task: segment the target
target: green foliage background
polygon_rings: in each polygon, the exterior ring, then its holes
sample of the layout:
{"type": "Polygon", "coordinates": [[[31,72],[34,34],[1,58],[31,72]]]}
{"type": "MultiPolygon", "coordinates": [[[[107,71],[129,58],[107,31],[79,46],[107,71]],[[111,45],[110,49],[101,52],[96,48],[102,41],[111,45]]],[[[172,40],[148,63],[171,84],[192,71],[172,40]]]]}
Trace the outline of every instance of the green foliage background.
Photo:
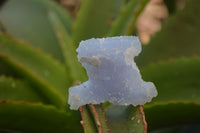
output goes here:
{"type": "MultiPolygon", "coordinates": [[[[82,113],[85,117],[83,121],[84,128],[82,129],[80,122],[81,118],[78,111],[71,111],[67,104],[68,88],[73,85],[76,81],[87,81],[87,76],[85,71],[77,60],[75,51],[80,41],[95,37],[101,37],[125,35],[133,35],[135,30],[135,25],[139,16],[148,2],[148,0],[131,0],[127,1],[117,0],[82,0],[76,19],[73,18],[56,3],[51,0],[7,0],[0,10],[0,27],[1,31],[0,36],[0,132],[8,133],[17,132],[46,132],[50,133],[61,132],[79,133],[80,132],[93,133],[102,131],[107,132],[109,127],[109,132],[117,133],[126,132],[145,132],[145,125],[142,121],[142,115],[138,107],[127,106],[116,106],[108,104],[93,106],[99,117],[97,118],[91,106],[87,105],[82,108],[82,113]],[[107,121],[104,114],[103,107],[106,113],[107,121]],[[99,122],[101,126],[99,129],[99,122]]],[[[176,12],[169,10],[173,13],[160,31],[153,36],[149,44],[144,46],[142,53],[135,59],[141,71],[142,76],[145,81],[151,81],[155,83],[159,94],[152,102],[143,106],[148,126],[148,132],[153,133],[171,133],[200,132],[200,68],[200,36],[200,1],[192,0],[186,0],[184,8],[176,12]]]]}

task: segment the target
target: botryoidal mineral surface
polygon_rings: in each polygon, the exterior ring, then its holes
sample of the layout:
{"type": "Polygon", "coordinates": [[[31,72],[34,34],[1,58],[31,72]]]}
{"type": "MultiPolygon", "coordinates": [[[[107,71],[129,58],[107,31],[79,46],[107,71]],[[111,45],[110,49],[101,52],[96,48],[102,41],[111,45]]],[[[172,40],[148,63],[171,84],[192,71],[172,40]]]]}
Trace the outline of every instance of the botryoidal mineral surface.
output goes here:
{"type": "Polygon", "coordinates": [[[78,58],[87,72],[89,80],[79,85],[69,88],[69,97],[68,101],[71,109],[77,109],[81,106],[87,104],[99,104],[108,101],[113,104],[118,105],[129,105],[131,104],[135,106],[145,104],[146,102],[150,102],[153,97],[157,96],[157,90],[152,82],[147,82],[143,81],[139,70],[134,61],[134,57],[138,55],[141,51],[141,44],[138,37],[132,36],[118,36],[120,37],[100,38],[94,39],[94,38],[80,42],[80,44],[77,50],[78,54],[78,58]]]}

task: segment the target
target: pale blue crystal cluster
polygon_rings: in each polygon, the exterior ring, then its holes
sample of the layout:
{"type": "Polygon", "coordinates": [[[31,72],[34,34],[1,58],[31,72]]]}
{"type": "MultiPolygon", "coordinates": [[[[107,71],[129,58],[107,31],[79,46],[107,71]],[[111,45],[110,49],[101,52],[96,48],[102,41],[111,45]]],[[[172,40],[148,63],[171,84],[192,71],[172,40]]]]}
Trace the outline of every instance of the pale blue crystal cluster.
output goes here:
{"type": "Polygon", "coordinates": [[[79,85],[69,88],[69,97],[68,101],[71,109],[77,109],[81,106],[87,104],[98,104],[107,101],[116,105],[127,105],[131,104],[135,106],[145,104],[146,102],[150,102],[153,97],[157,96],[157,90],[152,82],[147,82],[143,81],[141,77],[140,72],[134,61],[134,57],[138,55],[141,51],[141,45],[138,37],[132,36],[121,36],[119,37],[115,37],[96,39],[91,39],[81,42],[77,50],[78,54],[78,58],[87,71],[88,76],[89,80],[79,85]]]}

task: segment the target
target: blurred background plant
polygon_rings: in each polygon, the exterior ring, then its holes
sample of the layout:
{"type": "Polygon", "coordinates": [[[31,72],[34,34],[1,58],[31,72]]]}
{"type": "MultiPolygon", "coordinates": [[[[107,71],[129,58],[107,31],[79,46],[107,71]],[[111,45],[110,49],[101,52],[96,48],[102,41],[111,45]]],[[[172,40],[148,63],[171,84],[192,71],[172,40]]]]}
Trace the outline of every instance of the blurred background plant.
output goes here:
{"type": "Polygon", "coordinates": [[[159,95],[150,103],[143,106],[148,127],[148,132],[153,133],[200,133],[200,95],[200,38],[198,37],[200,34],[200,1],[190,0],[111,0],[60,0],[56,1],[50,0],[2,0],[0,3],[0,75],[0,132],[6,133],[31,132],[71,132],[75,133],[82,132],[91,133],[100,132],[123,133],[136,132],[138,133],[146,131],[146,124],[141,106],[136,107],[128,106],[116,106],[108,104],[98,105],[86,105],[81,108],[81,114],[77,111],[71,111],[66,103],[68,94],[67,88],[73,85],[88,80],[85,71],[77,60],[75,51],[80,41],[94,37],[103,37],[125,35],[138,35],[144,45],[142,53],[135,59],[140,69],[144,80],[154,82],[157,87],[159,95]]]}

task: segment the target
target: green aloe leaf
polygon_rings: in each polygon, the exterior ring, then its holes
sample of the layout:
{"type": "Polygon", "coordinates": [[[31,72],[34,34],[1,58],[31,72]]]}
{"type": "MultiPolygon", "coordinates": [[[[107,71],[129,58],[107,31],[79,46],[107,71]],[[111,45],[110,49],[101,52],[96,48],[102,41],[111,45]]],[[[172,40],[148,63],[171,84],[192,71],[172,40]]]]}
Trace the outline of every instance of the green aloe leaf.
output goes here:
{"type": "Polygon", "coordinates": [[[186,125],[174,126],[169,127],[153,130],[148,133],[191,133],[189,132],[194,133],[199,133],[200,131],[200,125],[198,124],[184,124],[186,125]]]}
{"type": "Polygon", "coordinates": [[[4,63],[0,61],[0,75],[3,75],[11,77],[11,76],[17,78],[19,78],[19,76],[11,69],[4,63]]]}
{"type": "Polygon", "coordinates": [[[146,133],[147,131],[147,125],[142,107],[140,106],[136,107],[130,106],[120,106],[110,105],[110,106],[106,108],[105,113],[102,105],[94,105],[90,104],[79,108],[82,116],[82,122],[81,122],[84,129],[85,133],[91,133],[89,132],[95,133],[99,132],[100,133],[123,133],[121,132],[128,133],[136,132],[139,133],[146,133]]]}
{"type": "Polygon", "coordinates": [[[64,29],[65,28],[67,32],[71,33],[71,24],[73,23],[73,19],[69,16],[69,14],[62,9],[57,3],[51,0],[16,0],[8,0],[2,7],[0,11],[0,17],[2,24],[5,26],[6,32],[19,39],[27,41],[30,44],[40,49],[54,57],[62,62],[63,61],[64,61],[61,49],[54,33],[53,28],[50,23],[47,15],[49,11],[53,12],[57,15],[64,25],[64,29]]]}
{"type": "Polygon", "coordinates": [[[102,104],[98,105],[94,105],[90,104],[89,107],[94,120],[98,131],[100,133],[108,133],[109,131],[107,120],[106,115],[105,117],[105,112],[102,104]]]}
{"type": "Polygon", "coordinates": [[[86,74],[83,68],[80,63],[79,63],[77,59],[77,55],[75,51],[76,48],[75,47],[72,40],[67,32],[64,27],[64,26],[56,14],[52,12],[49,12],[48,14],[50,22],[51,22],[53,28],[60,45],[62,49],[63,55],[65,59],[65,63],[68,71],[68,76],[69,74],[72,80],[73,78],[73,82],[78,80],[79,81],[85,81],[87,78],[86,74]]]}
{"type": "Polygon", "coordinates": [[[43,102],[43,98],[38,95],[35,91],[27,82],[16,79],[10,77],[0,76],[0,101],[9,100],[16,101],[20,101],[37,102],[43,102]]]}
{"type": "Polygon", "coordinates": [[[186,102],[176,102],[172,103],[160,103],[148,105],[145,105],[144,108],[146,118],[148,125],[148,131],[150,131],[158,129],[165,128],[173,126],[177,126],[181,125],[190,124],[199,123],[200,119],[200,105],[196,103],[186,102]]]}
{"type": "Polygon", "coordinates": [[[186,58],[178,59],[170,61],[162,62],[150,65],[141,69],[141,73],[144,80],[147,81],[152,81],[156,85],[158,92],[158,96],[152,100],[154,101],[152,102],[158,102],[179,101],[194,101],[200,103],[200,84],[199,86],[200,80],[200,58],[198,57],[195,57],[191,58],[186,58]]]}
{"type": "Polygon", "coordinates": [[[114,106],[112,105],[107,108],[106,109],[106,115],[108,120],[109,132],[112,133],[130,133],[134,132],[139,133],[146,133],[147,131],[147,123],[146,123],[144,114],[143,110],[141,106],[134,107],[132,106],[114,106]]]}
{"type": "Polygon", "coordinates": [[[40,132],[57,133],[55,132],[62,133],[78,133],[82,132],[82,129],[80,124],[79,123],[79,119],[74,118],[72,114],[63,111],[57,110],[55,107],[51,106],[46,106],[39,104],[21,103],[11,102],[7,102],[5,101],[0,103],[0,131],[7,131],[26,132],[33,133],[40,132]]]}
{"type": "Polygon", "coordinates": [[[200,12],[200,8],[199,7],[200,1],[192,0],[188,0],[185,5],[184,9],[180,11],[177,11],[176,15],[171,18],[170,19],[163,27],[160,32],[159,32],[153,37],[152,38],[150,42],[147,46],[145,46],[142,52],[139,56],[136,61],[140,66],[144,66],[150,63],[159,61],[160,60],[164,60],[177,57],[187,56],[200,55],[200,44],[199,46],[200,40],[199,36],[200,32],[200,14],[197,12],[200,12]]]}
{"type": "Polygon", "coordinates": [[[87,105],[80,107],[80,111],[82,118],[81,125],[82,123],[83,128],[85,133],[98,133],[96,132],[101,133],[108,133],[109,131],[109,130],[106,117],[105,114],[104,109],[102,104],[96,105],[88,104],[90,105],[87,105]]]}
{"type": "Polygon", "coordinates": [[[162,1],[164,2],[168,9],[168,11],[170,15],[175,13],[177,9],[177,5],[176,1],[173,1],[166,0],[162,1]]]}
{"type": "Polygon", "coordinates": [[[80,110],[81,115],[82,119],[81,123],[84,130],[84,133],[97,133],[98,131],[96,127],[95,122],[88,106],[89,105],[84,105],[86,106],[81,106],[79,110],[80,110]]]}
{"type": "Polygon", "coordinates": [[[73,40],[75,41],[75,45],[78,46],[78,44],[81,40],[85,40],[94,37],[104,37],[107,32],[108,32],[112,22],[113,17],[111,16],[115,15],[116,11],[116,5],[118,5],[119,0],[84,0],[81,4],[81,6],[76,19],[73,29],[73,40]]]}
{"type": "Polygon", "coordinates": [[[184,127],[182,126],[171,126],[173,127],[168,127],[154,130],[148,132],[151,133],[179,133],[181,129],[181,127],[184,127]]]}
{"type": "Polygon", "coordinates": [[[138,18],[141,13],[146,5],[149,1],[150,0],[142,0],[144,1],[138,0],[133,0],[131,1],[130,1],[123,7],[121,12],[118,18],[114,21],[109,34],[107,35],[111,36],[128,35],[132,35],[135,29],[135,26],[138,18]]]}
{"type": "Polygon", "coordinates": [[[51,102],[58,106],[63,106],[65,101],[64,98],[67,94],[67,87],[70,86],[69,80],[70,82],[70,80],[63,66],[51,58],[47,56],[40,51],[38,51],[35,49],[24,43],[22,43],[18,42],[10,37],[0,34],[0,47],[1,45],[0,54],[0,62],[3,62],[13,69],[16,73],[24,78],[25,78],[36,88],[37,88],[38,93],[41,93],[51,104],[51,102]]]}

